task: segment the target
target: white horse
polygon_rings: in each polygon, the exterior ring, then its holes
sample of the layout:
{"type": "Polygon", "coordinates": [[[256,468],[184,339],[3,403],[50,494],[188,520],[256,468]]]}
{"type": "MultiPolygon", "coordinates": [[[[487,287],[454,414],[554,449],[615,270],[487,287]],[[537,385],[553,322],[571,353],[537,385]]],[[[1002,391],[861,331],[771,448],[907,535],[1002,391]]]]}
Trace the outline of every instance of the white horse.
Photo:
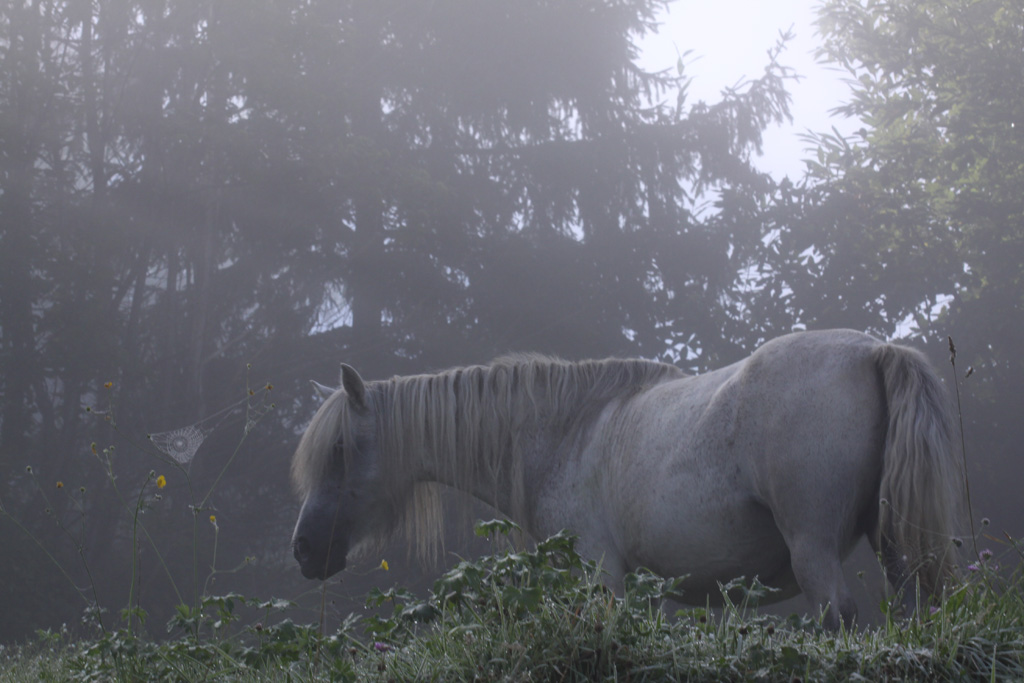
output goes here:
{"type": "Polygon", "coordinates": [[[780,590],[771,596],[778,601],[801,592],[825,612],[825,623],[833,628],[853,622],[857,610],[842,576],[841,561],[866,533],[891,582],[912,610],[918,594],[938,596],[954,570],[954,533],[960,517],[963,479],[951,445],[951,416],[941,383],[920,353],[847,329],[792,334],[770,341],[746,359],[705,375],[688,376],[672,365],[640,360],[564,361],[535,356],[511,356],[487,365],[366,383],[348,365],[342,365],[341,388],[329,394],[302,437],[292,463],[293,481],[304,500],[291,543],[305,577],[323,579],[344,568],[349,549],[403,526],[425,556],[435,549],[441,526],[437,483],[460,489],[499,509],[538,540],[565,528],[577,534],[580,553],[601,562],[612,583],[641,566],[664,576],[685,576],[683,601],[699,604],[720,600],[720,583],[745,575],[780,590]]]}

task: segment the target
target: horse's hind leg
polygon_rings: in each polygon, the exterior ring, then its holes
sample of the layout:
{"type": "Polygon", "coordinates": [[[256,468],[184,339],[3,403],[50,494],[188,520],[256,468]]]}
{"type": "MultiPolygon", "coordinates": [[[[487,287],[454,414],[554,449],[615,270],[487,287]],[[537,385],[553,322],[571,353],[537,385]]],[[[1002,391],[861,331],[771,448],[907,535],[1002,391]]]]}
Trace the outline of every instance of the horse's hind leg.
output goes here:
{"type": "Polygon", "coordinates": [[[911,616],[916,613],[918,606],[917,584],[912,580],[912,574],[907,565],[906,560],[895,545],[885,537],[877,538],[878,534],[870,533],[868,535],[871,547],[881,560],[887,579],[895,591],[904,611],[904,616],[911,616]]]}
{"type": "Polygon", "coordinates": [[[851,627],[857,615],[857,608],[846,584],[841,563],[844,552],[843,541],[854,535],[847,529],[846,516],[842,511],[853,504],[842,499],[842,486],[818,488],[803,496],[798,505],[791,504],[779,505],[773,511],[776,523],[790,552],[790,565],[797,583],[811,604],[825,611],[824,625],[836,631],[841,623],[851,627]],[[825,497],[824,490],[841,492],[830,499],[825,497]]]}
{"type": "Polygon", "coordinates": [[[826,611],[824,617],[824,626],[837,631],[842,622],[847,628],[851,627],[856,619],[857,608],[844,579],[839,552],[832,544],[811,537],[803,538],[797,537],[790,542],[791,565],[796,579],[802,591],[811,603],[826,611]]]}

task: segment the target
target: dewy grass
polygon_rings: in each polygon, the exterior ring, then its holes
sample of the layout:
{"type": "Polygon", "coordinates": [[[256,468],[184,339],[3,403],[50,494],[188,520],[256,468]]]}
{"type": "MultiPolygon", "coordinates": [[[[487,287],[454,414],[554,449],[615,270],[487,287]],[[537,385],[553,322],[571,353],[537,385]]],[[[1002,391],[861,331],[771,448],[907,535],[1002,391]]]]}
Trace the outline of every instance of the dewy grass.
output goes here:
{"type": "MultiPolygon", "coordinates": [[[[628,576],[622,596],[605,589],[599,567],[578,555],[573,537],[562,532],[540,543],[531,553],[509,550],[458,564],[439,578],[424,599],[401,588],[371,591],[366,604],[391,614],[348,618],[332,635],[322,635],[317,624],[299,625],[288,618],[289,602],[261,602],[235,595],[205,597],[199,614],[184,606],[172,622],[181,638],[161,643],[146,641],[120,630],[92,641],[68,642],[66,634],[41,634],[39,642],[18,652],[0,651],[0,658],[19,679],[0,673],[0,680],[29,680],[37,672],[50,672],[51,680],[147,679],[255,681],[468,680],[799,680],[1018,680],[1024,676],[1024,610],[1019,596],[1024,586],[1020,566],[1010,575],[999,574],[995,565],[1022,552],[1019,542],[999,557],[986,555],[964,583],[951,592],[941,607],[913,619],[897,620],[890,616],[882,626],[835,633],[823,629],[817,620],[795,615],[787,618],[759,614],[751,607],[764,590],[757,582],[736,581],[722,587],[725,607],[714,612],[706,608],[684,609],[669,617],[665,606],[679,593],[679,582],[642,572],[628,576]],[[259,621],[240,627],[236,609],[243,605],[260,610],[259,621]]],[[[505,521],[477,525],[481,533],[502,536],[514,527],[505,521]]]]}
{"type": "Polygon", "coordinates": [[[373,654],[360,662],[361,675],[400,680],[516,680],[528,678],[551,680],[754,680],[758,679],[847,680],[851,678],[929,680],[988,678],[993,671],[1001,678],[1023,675],[1024,636],[1020,627],[1024,613],[1012,594],[1022,588],[1019,575],[1006,583],[1001,594],[992,593],[983,582],[972,580],[960,587],[941,609],[915,620],[889,620],[883,627],[835,634],[822,629],[817,621],[795,616],[785,619],[755,613],[749,605],[765,590],[756,583],[734,582],[722,587],[725,606],[716,616],[708,609],[683,610],[670,620],[658,606],[678,593],[679,583],[644,573],[629,576],[623,596],[615,596],[602,586],[598,568],[576,555],[571,536],[560,534],[538,545],[535,553],[507,553],[460,564],[439,579],[427,601],[418,601],[399,590],[371,593],[370,605],[394,604],[392,617],[366,619],[366,636],[374,642],[373,654]],[[738,604],[728,597],[738,592],[745,596],[738,604]],[[365,660],[372,659],[379,670],[376,675],[365,660]]]}

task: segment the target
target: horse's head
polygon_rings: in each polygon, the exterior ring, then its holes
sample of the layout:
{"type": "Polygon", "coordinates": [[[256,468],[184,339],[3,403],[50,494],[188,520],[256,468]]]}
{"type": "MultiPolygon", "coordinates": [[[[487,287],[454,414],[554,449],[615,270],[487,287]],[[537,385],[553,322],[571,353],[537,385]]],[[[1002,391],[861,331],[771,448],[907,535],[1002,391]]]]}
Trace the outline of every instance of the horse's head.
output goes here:
{"type": "Polygon", "coordinates": [[[293,482],[304,499],[292,537],[293,553],[305,577],[324,579],[345,568],[348,551],[371,534],[381,516],[379,508],[383,500],[377,456],[375,415],[370,395],[358,373],[348,365],[342,365],[340,389],[333,390],[317,385],[317,390],[326,398],[304,433],[293,459],[292,468],[293,482]]]}

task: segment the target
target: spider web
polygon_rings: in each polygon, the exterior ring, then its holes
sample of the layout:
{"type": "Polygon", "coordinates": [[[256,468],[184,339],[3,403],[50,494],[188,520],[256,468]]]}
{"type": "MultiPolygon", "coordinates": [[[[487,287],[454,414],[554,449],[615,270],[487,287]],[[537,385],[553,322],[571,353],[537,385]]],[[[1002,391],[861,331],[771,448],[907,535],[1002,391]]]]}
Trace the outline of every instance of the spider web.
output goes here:
{"type": "Polygon", "coordinates": [[[168,431],[151,434],[148,437],[157,449],[164,453],[180,464],[188,464],[194,457],[200,446],[212,430],[204,430],[196,424],[168,431]]]}
{"type": "Polygon", "coordinates": [[[248,387],[246,397],[192,424],[167,431],[156,432],[146,435],[154,447],[181,465],[189,465],[204,441],[227,420],[238,415],[238,409],[244,405],[244,435],[247,436],[262,418],[275,407],[275,403],[268,403],[268,393],[273,387],[268,383],[260,394],[258,400],[253,400],[257,395],[257,391],[248,387]]]}

